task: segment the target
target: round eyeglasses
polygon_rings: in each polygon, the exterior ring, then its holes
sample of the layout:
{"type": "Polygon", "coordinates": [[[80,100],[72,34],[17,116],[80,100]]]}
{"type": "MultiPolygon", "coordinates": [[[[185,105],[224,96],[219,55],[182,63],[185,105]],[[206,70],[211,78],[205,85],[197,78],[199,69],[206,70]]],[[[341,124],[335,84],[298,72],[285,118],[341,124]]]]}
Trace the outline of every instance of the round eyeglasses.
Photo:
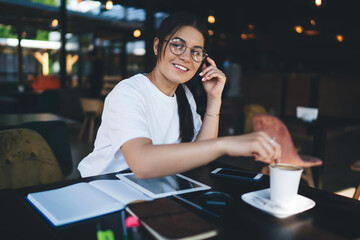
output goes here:
{"type": "Polygon", "coordinates": [[[191,55],[192,59],[196,62],[201,62],[205,60],[207,56],[206,50],[202,47],[197,46],[193,47],[187,46],[184,40],[179,38],[175,38],[170,40],[164,40],[170,43],[170,51],[175,55],[179,55],[183,54],[186,50],[188,48],[192,49],[191,50],[191,55]]]}

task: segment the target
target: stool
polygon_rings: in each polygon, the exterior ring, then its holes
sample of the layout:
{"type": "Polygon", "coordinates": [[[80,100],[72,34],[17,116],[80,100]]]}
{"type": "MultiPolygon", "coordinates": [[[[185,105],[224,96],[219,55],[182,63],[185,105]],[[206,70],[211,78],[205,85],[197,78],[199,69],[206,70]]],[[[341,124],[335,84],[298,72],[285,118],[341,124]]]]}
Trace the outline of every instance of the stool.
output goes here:
{"type": "MultiPolygon", "coordinates": [[[[351,170],[360,172],[360,160],[357,161],[350,165],[350,168],[351,170]]],[[[358,199],[359,201],[360,195],[360,181],[357,187],[353,196],[354,199],[358,199]]]]}
{"type": "Polygon", "coordinates": [[[94,133],[95,120],[101,117],[102,112],[104,103],[102,100],[98,99],[84,98],[80,98],[82,109],[85,116],[83,123],[81,127],[80,132],[78,136],[79,139],[82,139],[82,137],[88,121],[90,121],[89,124],[89,138],[88,140],[90,144],[93,143],[94,133]]]}

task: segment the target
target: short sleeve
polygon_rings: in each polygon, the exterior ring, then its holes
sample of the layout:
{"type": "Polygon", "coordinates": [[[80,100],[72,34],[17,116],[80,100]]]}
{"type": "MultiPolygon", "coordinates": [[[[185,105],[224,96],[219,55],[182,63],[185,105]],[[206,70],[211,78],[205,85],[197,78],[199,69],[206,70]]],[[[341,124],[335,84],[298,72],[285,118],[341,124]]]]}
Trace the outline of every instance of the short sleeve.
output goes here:
{"type": "Polygon", "coordinates": [[[142,137],[150,138],[150,134],[147,126],[145,106],[144,100],[138,92],[134,91],[130,88],[123,88],[119,87],[114,90],[110,97],[109,95],[105,102],[102,121],[106,127],[107,132],[112,146],[112,151],[114,155],[125,142],[133,138],[142,137]]]}

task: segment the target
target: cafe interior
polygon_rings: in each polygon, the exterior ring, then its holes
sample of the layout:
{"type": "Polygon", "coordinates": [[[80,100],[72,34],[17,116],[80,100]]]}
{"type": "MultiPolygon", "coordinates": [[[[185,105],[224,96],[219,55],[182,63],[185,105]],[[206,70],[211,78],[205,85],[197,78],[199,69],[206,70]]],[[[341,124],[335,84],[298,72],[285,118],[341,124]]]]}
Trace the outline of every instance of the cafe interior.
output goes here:
{"type": "MultiPolygon", "coordinates": [[[[298,164],[307,164],[303,179],[304,183],[320,189],[353,198],[360,181],[360,158],[358,150],[360,146],[360,96],[359,45],[360,35],[357,27],[359,15],[353,5],[355,1],[315,0],[268,1],[232,0],[215,1],[133,0],[0,0],[0,131],[18,128],[38,128],[53,150],[66,180],[80,178],[77,165],[92,150],[97,130],[100,125],[104,99],[117,83],[138,73],[147,73],[153,68],[153,53],[152,46],[155,32],[164,18],[175,11],[190,11],[207,23],[210,38],[209,55],[227,76],[220,114],[219,136],[245,134],[256,130],[254,118],[258,115],[269,115],[280,121],[275,124],[284,124],[289,134],[279,133],[278,141],[294,142],[289,152],[300,156],[298,164]],[[55,121],[60,124],[45,125],[55,121]],[[36,126],[29,123],[41,122],[36,126]]],[[[260,172],[264,170],[264,165],[249,157],[240,159],[234,157],[224,156],[216,160],[232,166],[260,172]]],[[[199,115],[204,116],[206,102],[202,85],[194,82],[189,84],[197,103],[199,115]]]]}

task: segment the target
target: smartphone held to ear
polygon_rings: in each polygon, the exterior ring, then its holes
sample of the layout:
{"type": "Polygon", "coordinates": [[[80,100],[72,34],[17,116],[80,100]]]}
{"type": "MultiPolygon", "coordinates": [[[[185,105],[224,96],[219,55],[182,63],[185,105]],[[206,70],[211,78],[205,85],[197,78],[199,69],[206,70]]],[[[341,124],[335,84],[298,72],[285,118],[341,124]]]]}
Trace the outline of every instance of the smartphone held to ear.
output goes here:
{"type": "Polygon", "coordinates": [[[237,180],[242,180],[254,182],[258,182],[263,178],[263,174],[250,171],[234,169],[222,168],[217,168],[211,172],[211,175],[217,177],[222,177],[237,180]]]}

